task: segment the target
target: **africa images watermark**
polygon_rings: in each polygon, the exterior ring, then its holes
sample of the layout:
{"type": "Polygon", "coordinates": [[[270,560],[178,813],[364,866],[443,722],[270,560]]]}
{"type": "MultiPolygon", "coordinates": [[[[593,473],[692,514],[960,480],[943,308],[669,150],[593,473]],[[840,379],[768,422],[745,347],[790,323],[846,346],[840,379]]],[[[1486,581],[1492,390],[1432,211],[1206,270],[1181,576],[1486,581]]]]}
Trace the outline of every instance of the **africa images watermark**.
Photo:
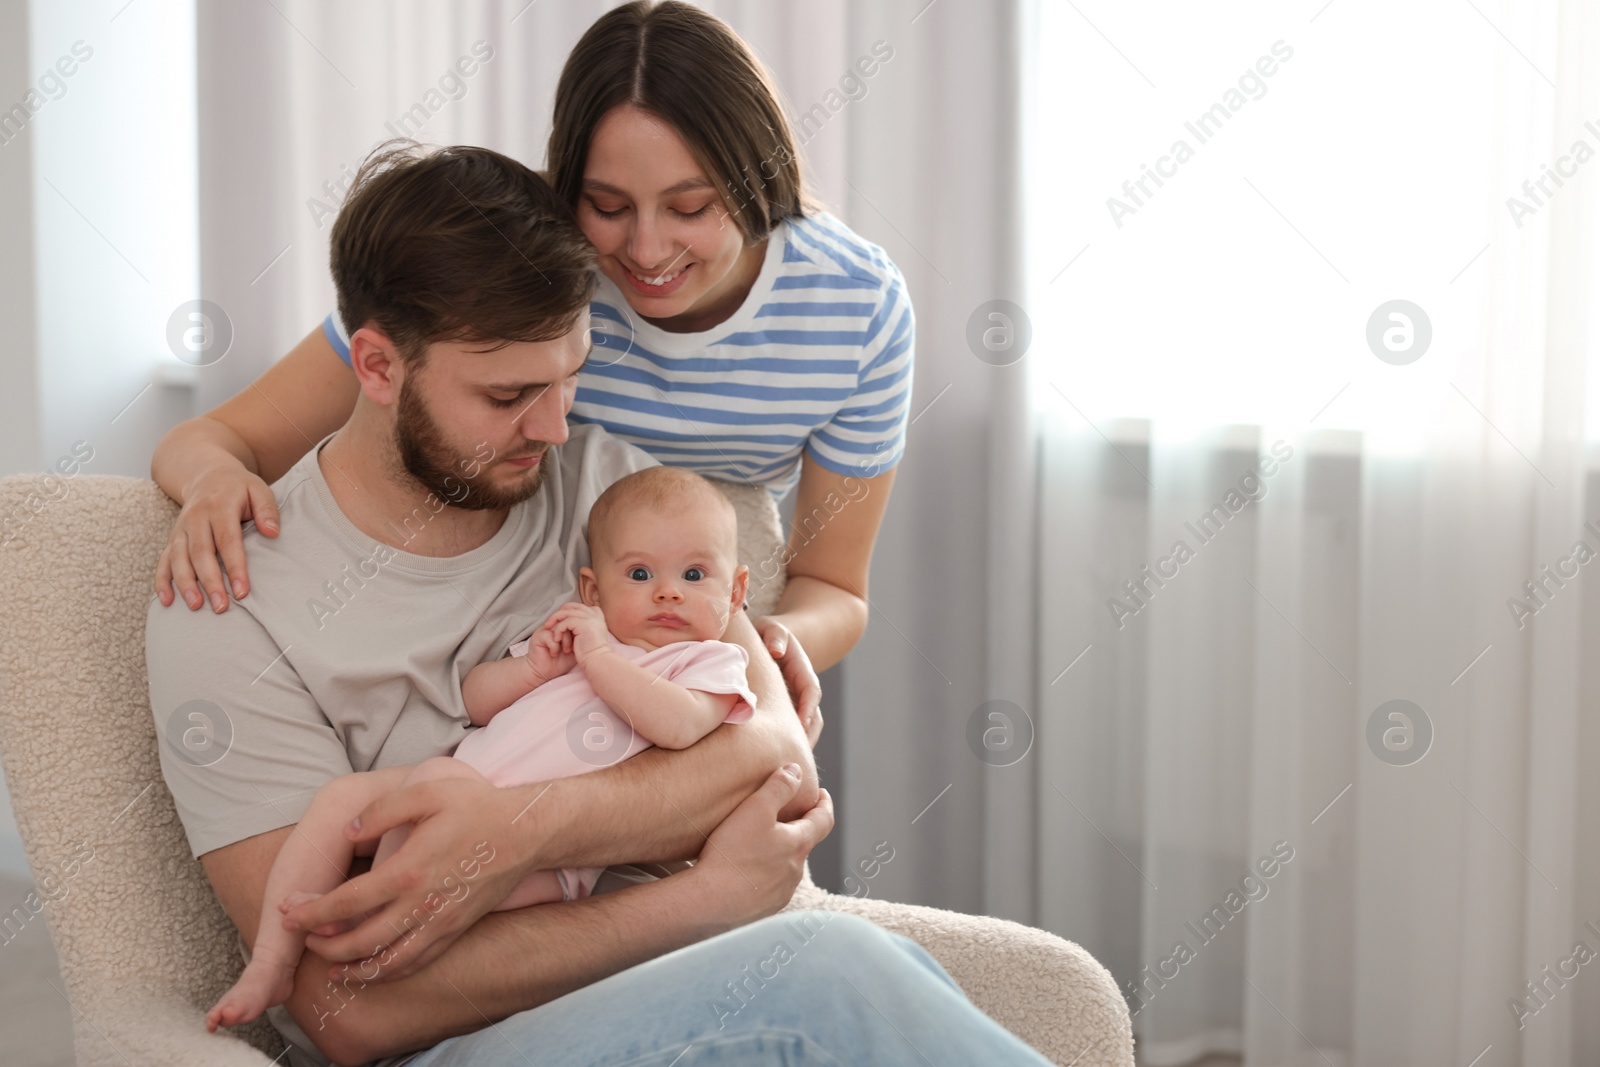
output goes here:
{"type": "Polygon", "coordinates": [[[755,999],[756,995],[780,977],[783,968],[792,962],[803,948],[816,938],[836,913],[824,911],[804,911],[782,925],[789,937],[776,940],[768,954],[740,968],[741,977],[724,982],[726,996],[707,1001],[720,1030],[725,1028],[727,1020],[737,1015],[755,999]]]}
{"type": "Polygon", "coordinates": [[[338,1006],[326,1011],[320,1003],[314,1006],[317,1013],[319,1031],[325,1027],[326,1020],[340,1013],[368,983],[376,980],[384,968],[394,962],[396,947],[406,945],[435,917],[451,904],[458,904],[469,896],[472,888],[470,884],[496,856],[496,850],[485,840],[474,845],[472,855],[458,862],[459,878],[453,872],[442,879],[440,890],[430,891],[404,919],[399,927],[392,927],[399,936],[389,946],[375,946],[373,955],[357,964],[345,968],[341,982],[327,981],[321,1000],[327,1002],[331,996],[338,1006]],[[351,981],[358,983],[355,989],[351,989],[351,981]]]}
{"type": "Polygon", "coordinates": [[[841,882],[846,894],[858,898],[870,896],[870,883],[895,856],[895,849],[885,840],[876,843],[873,847],[871,854],[860,859],[850,869],[853,873],[845,876],[841,882]]]}
{"type": "MultiPolygon", "coordinates": [[[[1585,139],[1580,137],[1572,143],[1568,152],[1555,160],[1554,165],[1542,162],[1539,176],[1523,181],[1521,189],[1524,198],[1513,196],[1507,198],[1506,207],[1516,228],[1521,229],[1527,219],[1538,213],[1564,184],[1563,178],[1571,179],[1577,176],[1579,167],[1586,163],[1596,155],[1596,149],[1585,139]]],[[[1600,127],[1594,119],[1585,122],[1583,129],[1600,141],[1600,127]]]]}
{"type": "MultiPolygon", "coordinates": [[[[1524,629],[1529,620],[1550,604],[1558,591],[1564,588],[1568,582],[1579,577],[1581,567],[1600,556],[1600,552],[1584,538],[1575,542],[1567,554],[1556,559],[1553,564],[1542,564],[1534,576],[1522,584],[1524,598],[1512,597],[1507,599],[1506,605],[1518,629],[1524,629]]],[[[1595,536],[1600,544],[1600,528],[1593,519],[1585,523],[1584,530],[1595,536]]]]}
{"type": "MultiPolygon", "coordinates": [[[[1574,944],[1570,955],[1556,962],[1554,974],[1551,965],[1547,964],[1538,972],[1542,977],[1524,983],[1525,996],[1507,998],[1507,1005],[1520,1030],[1526,1029],[1526,1021],[1538,1014],[1555,999],[1558,993],[1579,976],[1581,969],[1600,957],[1581,937],[1574,944]]],[[[1600,927],[1591,919],[1583,925],[1591,933],[1600,938],[1600,927]]]]}
{"type": "Polygon", "coordinates": [[[1192,946],[1186,938],[1176,940],[1167,956],[1141,969],[1142,978],[1128,981],[1125,992],[1133,1006],[1131,1014],[1136,1017],[1166,984],[1178,978],[1183,968],[1198,958],[1200,950],[1220,937],[1232,920],[1242,914],[1248,906],[1265,900],[1270,892],[1270,882],[1295,858],[1295,849],[1285,841],[1274,842],[1270,854],[1260,858],[1254,867],[1240,879],[1236,888],[1230,888],[1220,903],[1216,904],[1195,923],[1185,920],[1184,927],[1196,940],[1192,946]]]}
{"type": "Polygon", "coordinates": [[[306,604],[319,631],[325,627],[328,619],[336,616],[351,603],[368,582],[377,579],[385,565],[393,561],[405,545],[409,545],[444,507],[460,503],[470,493],[470,484],[496,456],[497,450],[485,441],[475,447],[473,456],[456,462],[466,481],[460,481],[453,475],[446,476],[445,498],[441,499],[437,493],[430,491],[422,504],[417,506],[398,523],[391,521],[390,525],[403,541],[399,548],[375,541],[372,552],[356,563],[354,571],[348,563],[342,566],[338,575],[322,584],[320,594],[309,597],[306,604]]]}
{"type": "Polygon", "coordinates": [[[78,844],[72,854],[53,870],[49,870],[37,879],[35,889],[27,893],[23,901],[0,916],[0,945],[7,945],[21,935],[30,923],[42,913],[48,905],[58,903],[69,895],[68,883],[78,874],[82,866],[95,859],[95,849],[86,841],[78,844]]]}
{"type": "MultiPolygon", "coordinates": [[[[870,54],[862,54],[839,78],[837,88],[829,88],[818,102],[795,116],[792,121],[797,146],[803,147],[816,137],[821,130],[850,104],[865,99],[870,91],[869,81],[895,56],[894,48],[886,40],[878,40],[872,45],[870,54]]],[[[759,193],[761,184],[776,177],[782,168],[791,165],[794,157],[774,131],[774,146],[766,157],[756,163],[754,172],[749,163],[742,165],[740,177],[725,180],[729,197],[736,206],[732,214],[737,215],[753,203],[760,203],[759,193]]]]}
{"type": "Polygon", "coordinates": [[[32,120],[48,102],[58,101],[66,95],[69,87],[67,82],[94,54],[94,48],[79,39],[70,46],[70,55],[63,54],[36,81],[37,88],[30,86],[21,101],[0,110],[0,147],[20,137],[32,120]]]}
{"type": "MultiPolygon", "coordinates": [[[[447,103],[461,101],[469,90],[468,80],[495,57],[494,47],[480,39],[471,45],[469,55],[462,55],[439,76],[436,87],[429,87],[414,104],[395,119],[385,123],[384,128],[394,139],[416,137],[431,118],[442,110],[447,103]]],[[[337,174],[322,184],[323,197],[309,197],[305,206],[319,229],[335,216],[356,173],[349,163],[343,163],[337,174]]]]}
{"type": "Polygon", "coordinates": [[[751,588],[747,596],[784,577],[788,566],[849,504],[862,502],[870,496],[871,486],[864,479],[871,479],[883,471],[885,454],[892,451],[892,445],[884,444],[876,453],[857,462],[858,475],[846,475],[841,482],[843,493],[831,490],[806,515],[796,514],[792,522],[793,537],[750,569],[751,588]]]}
{"type": "Polygon", "coordinates": [[[1266,481],[1278,471],[1280,463],[1289,461],[1294,455],[1293,447],[1280,439],[1272,444],[1269,455],[1263,456],[1228,489],[1220,502],[1201,514],[1196,520],[1183,524],[1198,542],[1193,548],[1184,538],[1177,539],[1167,555],[1143,567],[1139,575],[1122,583],[1122,590],[1131,604],[1113,596],[1107,599],[1106,605],[1117,630],[1125,629],[1127,619],[1143,611],[1166,582],[1177,577],[1182,567],[1197,557],[1199,550],[1215,539],[1230,520],[1251,504],[1265,498],[1268,492],[1266,481]]]}
{"type": "MultiPolygon", "coordinates": [[[[794,919],[782,925],[789,936],[777,939],[767,954],[740,968],[739,977],[724,982],[723,989],[726,995],[709,999],[708,1004],[720,1030],[754,1000],[757,995],[780,977],[784,968],[794,960],[802,949],[816,938],[838,912],[822,910],[798,912],[794,919]]],[[[870,892],[866,883],[877,876],[894,857],[895,849],[886,840],[875,843],[871,855],[858,860],[852,869],[861,877],[847,876],[843,885],[852,897],[866,897],[870,892]]]]}
{"type": "Polygon", "coordinates": [[[1155,196],[1150,183],[1158,190],[1164,185],[1163,179],[1175,178],[1179,167],[1194,158],[1197,145],[1203,145],[1221,132],[1225,124],[1251,100],[1260,100],[1268,91],[1267,79],[1278,73],[1280,63],[1287,63],[1294,55],[1294,49],[1281,39],[1271,44],[1270,55],[1263,55],[1237,79],[1236,87],[1227,88],[1219,101],[1183,126],[1194,139],[1196,145],[1181,137],[1174,141],[1167,154],[1157,157],[1154,167],[1141,163],[1141,175],[1122,184],[1122,192],[1126,200],[1115,196],[1107,197],[1106,205],[1112,221],[1118,229],[1122,228],[1125,218],[1134,214],[1155,196]]]}
{"type": "Polygon", "coordinates": [[[73,444],[69,453],[60,457],[52,470],[45,472],[37,478],[20,504],[7,514],[0,517],[0,548],[6,547],[21,536],[23,528],[51,505],[66,499],[70,492],[68,483],[95,455],[93,446],[86,441],[80,440],[73,444]]]}

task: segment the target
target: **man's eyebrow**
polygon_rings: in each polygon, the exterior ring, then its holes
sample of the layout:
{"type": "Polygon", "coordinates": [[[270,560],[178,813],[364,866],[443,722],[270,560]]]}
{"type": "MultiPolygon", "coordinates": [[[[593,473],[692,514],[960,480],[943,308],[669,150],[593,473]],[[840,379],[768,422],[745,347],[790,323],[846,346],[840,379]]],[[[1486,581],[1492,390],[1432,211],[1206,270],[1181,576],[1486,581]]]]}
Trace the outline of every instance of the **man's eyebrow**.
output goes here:
{"type": "MultiPolygon", "coordinates": [[[[711,182],[702,177],[692,177],[679,182],[661,192],[661,196],[668,197],[691,191],[714,188],[711,182]]],[[[628,194],[623,190],[607,183],[592,179],[585,179],[581,185],[585,190],[609,193],[626,198],[628,194]]]]}
{"type": "MultiPolygon", "coordinates": [[[[544,388],[554,384],[553,382],[508,382],[506,383],[486,383],[480,387],[492,391],[521,393],[531,389],[544,388]]],[[[580,371],[586,366],[593,354],[594,346],[591,341],[586,347],[583,361],[579,365],[575,372],[580,371]]]]}

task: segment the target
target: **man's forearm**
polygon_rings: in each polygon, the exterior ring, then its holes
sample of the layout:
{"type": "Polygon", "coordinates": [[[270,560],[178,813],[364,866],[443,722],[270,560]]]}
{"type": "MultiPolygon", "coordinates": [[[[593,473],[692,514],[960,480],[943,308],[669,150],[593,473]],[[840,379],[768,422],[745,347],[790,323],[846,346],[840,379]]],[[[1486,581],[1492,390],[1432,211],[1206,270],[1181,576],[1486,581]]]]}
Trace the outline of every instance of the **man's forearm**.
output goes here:
{"type": "Polygon", "coordinates": [[[523,788],[530,806],[518,821],[527,825],[527,846],[541,868],[600,866],[626,862],[662,862],[697,857],[707,835],[778,768],[791,761],[801,767],[802,785],[780,815],[785,820],[797,817],[816,805],[818,783],[811,750],[791,704],[781,674],[741,612],[723,639],[742,645],[751,657],[748,681],[758,702],[753,717],[743,724],[723,724],[695,744],[680,751],[653,748],[602,771],[523,788]]]}
{"type": "Polygon", "coordinates": [[[347,983],[331,986],[326,980],[327,962],[308,953],[301,967],[290,1009],[299,1026],[341,1064],[430,1047],[449,1037],[481,1029],[489,1023],[542,1004],[636,964],[722,932],[729,925],[709,914],[690,872],[667,879],[569,903],[542,905],[485,915],[431,965],[405,979],[379,985],[361,981],[358,969],[347,983]]]}
{"type": "Polygon", "coordinates": [[[684,750],[652,748],[606,770],[528,787],[530,806],[522,821],[537,820],[537,867],[605,866],[629,862],[663,862],[697,857],[709,833],[778,767],[792,761],[802,767],[802,787],[784,817],[800,814],[816,804],[817,786],[814,764],[793,712],[785,711],[789,724],[773,722],[779,713],[758,711],[756,717],[743,724],[724,724],[700,741],[684,750]]]}

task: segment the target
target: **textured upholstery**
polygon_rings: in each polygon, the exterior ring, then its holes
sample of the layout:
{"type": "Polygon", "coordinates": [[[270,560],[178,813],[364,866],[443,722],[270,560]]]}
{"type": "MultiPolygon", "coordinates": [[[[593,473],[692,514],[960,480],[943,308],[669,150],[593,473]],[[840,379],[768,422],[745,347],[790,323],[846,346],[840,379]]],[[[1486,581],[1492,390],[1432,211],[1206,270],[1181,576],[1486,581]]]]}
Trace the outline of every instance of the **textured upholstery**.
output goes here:
{"type": "MultiPolygon", "coordinates": [[[[80,1064],[186,1067],[268,1066],[284,1045],[263,1021],[227,1034],[207,1035],[202,1015],[240,971],[233,929],[188,846],[158,764],[156,727],[149,707],[143,651],[144,623],[154,564],[177,510],[152,482],[81,474],[70,479],[18,476],[0,480],[0,750],[30,865],[41,888],[37,920],[48,923],[74,1013],[80,1064]]],[[[1000,920],[828,894],[807,882],[792,905],[852,911],[920,942],[942,963],[978,1006],[1061,1065],[1132,1067],[1128,1011],[1108,973],[1079,947],[1052,935],[1000,920]]],[[[778,515],[766,491],[728,487],[740,515],[742,557],[759,576],[782,562],[778,515]]],[[[755,608],[770,609],[782,582],[752,580],[755,608]]]]}

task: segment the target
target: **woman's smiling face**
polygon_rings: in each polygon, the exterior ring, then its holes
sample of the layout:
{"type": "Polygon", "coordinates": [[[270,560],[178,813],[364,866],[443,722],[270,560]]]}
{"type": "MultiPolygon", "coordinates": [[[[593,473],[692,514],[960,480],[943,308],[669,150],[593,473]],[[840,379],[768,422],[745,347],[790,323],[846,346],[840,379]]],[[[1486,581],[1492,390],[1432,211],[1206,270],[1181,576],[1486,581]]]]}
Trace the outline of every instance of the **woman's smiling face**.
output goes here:
{"type": "Polygon", "coordinates": [[[651,113],[627,104],[609,111],[596,127],[588,149],[578,213],[579,224],[599,253],[599,268],[619,287],[634,310],[657,325],[676,332],[694,332],[710,328],[736,312],[760,271],[765,243],[748,247],[723,195],[674,128],[651,113]]]}

